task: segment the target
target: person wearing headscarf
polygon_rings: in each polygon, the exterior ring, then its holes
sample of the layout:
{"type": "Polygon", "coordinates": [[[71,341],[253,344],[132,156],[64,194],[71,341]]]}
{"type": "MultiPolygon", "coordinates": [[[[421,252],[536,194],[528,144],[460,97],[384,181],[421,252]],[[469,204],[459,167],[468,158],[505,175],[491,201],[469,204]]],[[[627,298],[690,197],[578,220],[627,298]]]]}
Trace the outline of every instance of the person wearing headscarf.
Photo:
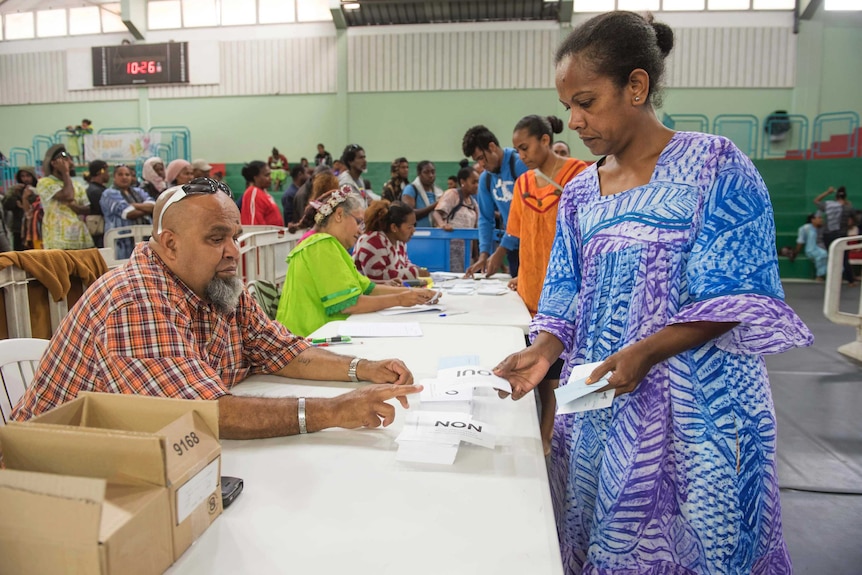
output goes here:
{"type": "Polygon", "coordinates": [[[44,212],[42,223],[42,241],[44,249],[84,249],[94,247],[94,242],[81,216],[89,214],[89,202],[85,187],[79,182],[72,179],[73,161],[63,144],[56,144],[48,149],[44,157],[42,167],[45,177],[38,179],[36,192],[41,200],[44,212]]]}
{"type": "Polygon", "coordinates": [[[193,178],[193,170],[191,165],[188,161],[181,159],[176,159],[168,164],[165,175],[165,180],[170,186],[183,185],[189,183],[193,178]]]}
{"type": "Polygon", "coordinates": [[[20,251],[26,249],[23,236],[23,227],[24,217],[30,205],[36,198],[35,186],[38,181],[34,169],[30,167],[25,167],[18,170],[15,176],[15,183],[3,199],[3,206],[6,212],[11,215],[10,225],[13,241],[13,250],[20,251]]]}
{"type": "Polygon", "coordinates": [[[156,199],[167,187],[165,167],[163,161],[160,157],[151,157],[145,161],[142,170],[143,188],[152,198],[156,199]]]}
{"type": "Polygon", "coordinates": [[[395,306],[411,306],[428,303],[437,297],[437,292],[425,289],[414,289],[377,284],[359,273],[348,251],[354,247],[365,226],[365,200],[346,185],[325,193],[317,199],[310,201],[300,224],[304,227],[313,227],[317,232],[294,248],[288,256],[288,271],[280,300],[276,319],[295,334],[305,337],[328,322],[346,319],[350,314],[371,312],[395,306]]]}

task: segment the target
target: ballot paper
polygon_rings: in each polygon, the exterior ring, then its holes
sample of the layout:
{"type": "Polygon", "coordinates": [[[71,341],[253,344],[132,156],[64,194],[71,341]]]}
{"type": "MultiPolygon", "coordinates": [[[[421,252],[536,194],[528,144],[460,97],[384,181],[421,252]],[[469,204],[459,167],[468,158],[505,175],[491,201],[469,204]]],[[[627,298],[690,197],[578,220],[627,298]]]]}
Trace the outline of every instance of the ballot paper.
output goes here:
{"type": "Polygon", "coordinates": [[[507,281],[512,279],[512,275],[505,273],[494,273],[493,275],[486,277],[485,273],[476,273],[472,277],[478,280],[502,280],[507,281]]]}
{"type": "Polygon", "coordinates": [[[421,337],[423,333],[419,322],[400,322],[396,323],[376,322],[345,322],[338,325],[338,336],[348,336],[356,338],[381,337],[421,337]]]}
{"type": "Polygon", "coordinates": [[[614,394],[613,390],[607,393],[595,393],[604,386],[611,373],[607,374],[599,381],[589,385],[585,382],[587,378],[602,362],[596,362],[588,364],[575,366],[569,376],[566,385],[556,388],[555,393],[557,405],[556,414],[563,414],[604,408],[612,404],[614,394]]]}
{"type": "Polygon", "coordinates": [[[482,286],[476,291],[477,295],[483,295],[496,296],[503,295],[511,291],[508,287],[504,286],[500,287],[501,286],[490,285],[492,286],[482,286]]]}
{"type": "Polygon", "coordinates": [[[435,283],[437,282],[449,280],[462,278],[464,274],[455,272],[431,272],[431,277],[435,283]]]}
{"type": "Polygon", "coordinates": [[[420,393],[419,398],[422,403],[431,402],[444,402],[471,401],[473,398],[473,387],[452,387],[449,385],[442,384],[436,379],[424,379],[419,382],[424,387],[420,393]]]}
{"type": "Polygon", "coordinates": [[[463,441],[491,449],[495,448],[495,435],[491,427],[486,423],[476,420],[469,414],[454,412],[434,412],[418,411],[407,413],[401,434],[396,438],[396,442],[424,442],[451,445],[455,442],[463,441]]]}
{"type": "Polygon", "coordinates": [[[376,312],[381,315],[388,316],[434,311],[441,312],[445,311],[445,306],[438,304],[427,304],[423,305],[418,305],[409,307],[401,306],[395,306],[376,312]]]}
{"type": "Polygon", "coordinates": [[[556,414],[565,414],[581,412],[606,408],[612,405],[615,393],[613,389],[604,391],[590,393],[563,405],[558,405],[556,414]]]}
{"type": "Polygon", "coordinates": [[[441,389],[461,389],[481,387],[488,387],[512,393],[511,386],[508,381],[493,374],[492,368],[470,365],[462,365],[439,370],[436,378],[438,385],[441,389]]]}
{"type": "Polygon", "coordinates": [[[475,287],[453,287],[447,291],[447,294],[455,296],[460,295],[472,295],[476,293],[475,287]]]}
{"type": "Polygon", "coordinates": [[[455,461],[460,443],[456,443],[452,445],[418,441],[401,441],[396,456],[396,460],[409,463],[425,463],[445,465],[452,465],[455,461]]]}

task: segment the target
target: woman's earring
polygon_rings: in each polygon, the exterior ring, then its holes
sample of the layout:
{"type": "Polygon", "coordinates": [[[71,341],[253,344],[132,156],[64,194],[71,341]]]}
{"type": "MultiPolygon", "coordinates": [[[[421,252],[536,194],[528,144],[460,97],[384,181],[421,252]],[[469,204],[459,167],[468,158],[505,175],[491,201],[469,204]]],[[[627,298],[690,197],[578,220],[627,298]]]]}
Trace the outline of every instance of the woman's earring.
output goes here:
{"type": "Polygon", "coordinates": [[[637,102],[640,101],[640,97],[639,96],[635,96],[634,100],[637,102]]]}

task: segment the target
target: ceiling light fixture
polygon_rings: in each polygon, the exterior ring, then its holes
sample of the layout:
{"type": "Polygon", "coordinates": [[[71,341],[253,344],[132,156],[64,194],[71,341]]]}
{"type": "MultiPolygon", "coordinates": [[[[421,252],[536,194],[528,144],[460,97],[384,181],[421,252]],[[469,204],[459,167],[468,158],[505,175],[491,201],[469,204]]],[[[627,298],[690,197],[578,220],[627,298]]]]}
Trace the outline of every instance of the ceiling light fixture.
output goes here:
{"type": "Polygon", "coordinates": [[[357,2],[348,2],[342,4],[342,8],[345,10],[356,10],[360,9],[360,4],[357,2]]]}

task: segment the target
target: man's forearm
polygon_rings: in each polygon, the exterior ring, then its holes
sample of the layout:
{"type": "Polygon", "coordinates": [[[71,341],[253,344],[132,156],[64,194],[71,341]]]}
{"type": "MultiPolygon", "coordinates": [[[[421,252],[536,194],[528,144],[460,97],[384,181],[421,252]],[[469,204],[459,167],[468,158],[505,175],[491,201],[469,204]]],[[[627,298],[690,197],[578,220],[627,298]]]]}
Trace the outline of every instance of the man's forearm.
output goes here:
{"type": "MultiPolygon", "coordinates": [[[[255,439],[299,434],[298,405],[298,398],[262,398],[227,395],[219,398],[219,434],[222,439],[255,439]]],[[[306,428],[309,433],[335,426],[331,409],[332,400],[323,398],[307,398],[306,403],[306,428]]]]}
{"type": "Polygon", "coordinates": [[[278,374],[285,377],[300,379],[340,381],[349,381],[348,370],[351,357],[332,353],[327,350],[314,347],[309,347],[287,364],[278,374]]]}

